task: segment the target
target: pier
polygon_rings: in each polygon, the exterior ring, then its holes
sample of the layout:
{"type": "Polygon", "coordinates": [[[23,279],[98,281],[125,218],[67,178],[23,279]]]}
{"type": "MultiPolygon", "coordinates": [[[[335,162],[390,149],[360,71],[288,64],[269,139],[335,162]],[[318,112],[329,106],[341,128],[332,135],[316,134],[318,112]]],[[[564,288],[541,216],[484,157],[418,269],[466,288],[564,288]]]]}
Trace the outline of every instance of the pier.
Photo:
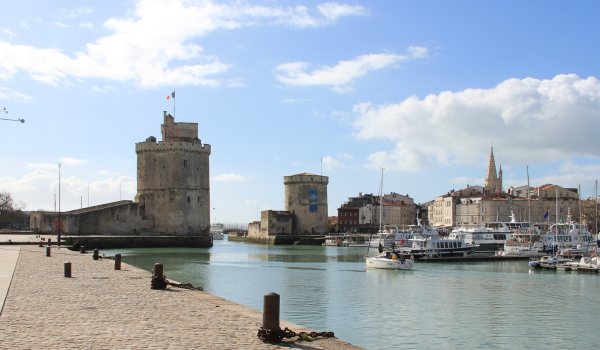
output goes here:
{"type": "MultiPolygon", "coordinates": [[[[257,336],[257,332],[263,321],[263,312],[237,304],[202,291],[181,289],[169,287],[164,290],[155,290],[150,288],[151,273],[123,263],[120,271],[115,269],[115,261],[107,259],[94,260],[92,253],[83,254],[52,246],[50,256],[46,255],[47,247],[23,246],[0,246],[0,302],[4,302],[0,315],[0,343],[3,348],[76,348],[101,349],[111,348],[238,349],[326,349],[357,350],[361,348],[334,338],[327,339],[317,338],[310,342],[293,339],[274,344],[262,342],[257,336]],[[70,263],[70,277],[66,277],[66,262],[70,263]]],[[[312,332],[313,330],[281,320],[281,328],[287,327],[297,332],[312,332]]]]}

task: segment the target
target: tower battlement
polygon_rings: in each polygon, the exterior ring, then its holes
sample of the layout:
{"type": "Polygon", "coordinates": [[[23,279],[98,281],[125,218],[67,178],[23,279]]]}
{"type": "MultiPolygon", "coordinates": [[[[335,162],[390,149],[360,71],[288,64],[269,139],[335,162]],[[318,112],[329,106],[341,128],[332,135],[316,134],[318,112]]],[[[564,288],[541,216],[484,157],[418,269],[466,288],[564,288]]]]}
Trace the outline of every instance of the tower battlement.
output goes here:
{"type": "Polygon", "coordinates": [[[160,152],[173,151],[191,153],[196,153],[210,155],[211,153],[211,145],[207,144],[203,144],[200,142],[185,142],[181,141],[167,142],[162,141],[158,142],[148,141],[136,143],[136,153],[149,152],[160,152]]]}
{"type": "Polygon", "coordinates": [[[308,183],[323,184],[327,185],[330,179],[326,176],[315,175],[315,174],[304,173],[302,174],[298,174],[290,176],[284,176],[284,185],[298,183],[308,183]]]}

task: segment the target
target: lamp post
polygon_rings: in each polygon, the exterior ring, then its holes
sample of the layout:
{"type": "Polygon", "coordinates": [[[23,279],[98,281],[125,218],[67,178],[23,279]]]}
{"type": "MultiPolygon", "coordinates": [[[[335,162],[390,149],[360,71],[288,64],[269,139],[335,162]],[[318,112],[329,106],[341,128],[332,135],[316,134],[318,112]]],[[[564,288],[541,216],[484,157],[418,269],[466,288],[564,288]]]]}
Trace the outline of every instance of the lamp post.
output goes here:
{"type": "MultiPolygon", "coordinates": [[[[11,121],[15,121],[23,123],[26,121],[23,119],[10,119],[0,118],[0,120],[11,121]]],[[[1,114],[2,113],[8,114],[8,112],[5,107],[4,109],[0,110],[1,114]]]]}

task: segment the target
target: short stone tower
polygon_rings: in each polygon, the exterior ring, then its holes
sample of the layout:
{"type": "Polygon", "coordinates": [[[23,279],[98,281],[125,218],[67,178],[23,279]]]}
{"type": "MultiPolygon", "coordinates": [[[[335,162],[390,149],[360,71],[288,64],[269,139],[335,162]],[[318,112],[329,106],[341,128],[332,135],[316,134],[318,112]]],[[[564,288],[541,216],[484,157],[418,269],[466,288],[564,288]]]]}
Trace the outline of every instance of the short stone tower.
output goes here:
{"type": "Polygon", "coordinates": [[[285,193],[285,210],[294,214],[294,221],[295,234],[301,234],[305,233],[314,234],[325,234],[328,230],[328,214],[327,193],[328,177],[306,173],[284,177],[285,193]]]}
{"type": "Polygon", "coordinates": [[[211,153],[211,146],[207,144],[203,145],[198,138],[198,123],[175,123],[173,117],[164,112],[164,122],[161,126],[162,141],[157,143],[156,137],[151,136],[144,142],[136,143],[137,163],[137,194],[135,200],[144,210],[144,216],[153,220],[154,231],[182,235],[193,235],[208,234],[210,227],[210,195],[209,172],[209,157],[211,153]]]}

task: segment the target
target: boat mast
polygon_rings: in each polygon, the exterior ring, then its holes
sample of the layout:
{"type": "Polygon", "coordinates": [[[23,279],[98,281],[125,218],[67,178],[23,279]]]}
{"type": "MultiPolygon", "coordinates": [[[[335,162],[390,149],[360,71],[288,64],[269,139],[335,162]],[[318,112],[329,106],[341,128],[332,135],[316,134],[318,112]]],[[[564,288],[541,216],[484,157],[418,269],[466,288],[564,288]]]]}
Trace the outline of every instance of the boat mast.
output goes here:
{"type": "Polygon", "coordinates": [[[530,186],[528,170],[528,165],[527,168],[527,188],[528,206],[528,220],[530,227],[531,225],[531,215],[530,196],[530,186]]]}
{"type": "Polygon", "coordinates": [[[555,237],[555,245],[554,249],[555,251],[555,255],[557,255],[558,251],[557,252],[558,245],[557,236],[559,227],[558,226],[558,194],[557,190],[558,186],[556,184],[555,189],[555,214],[556,212],[555,218],[556,222],[555,237]]]}
{"type": "Polygon", "coordinates": [[[382,213],[383,205],[382,201],[383,189],[383,174],[384,168],[381,168],[382,172],[381,174],[380,191],[380,199],[379,212],[380,216],[379,221],[379,232],[382,232],[382,213]]]}
{"type": "Polygon", "coordinates": [[[595,196],[594,200],[595,204],[595,224],[594,231],[597,235],[598,233],[598,191],[598,182],[596,179],[595,186],[595,196]]]}

